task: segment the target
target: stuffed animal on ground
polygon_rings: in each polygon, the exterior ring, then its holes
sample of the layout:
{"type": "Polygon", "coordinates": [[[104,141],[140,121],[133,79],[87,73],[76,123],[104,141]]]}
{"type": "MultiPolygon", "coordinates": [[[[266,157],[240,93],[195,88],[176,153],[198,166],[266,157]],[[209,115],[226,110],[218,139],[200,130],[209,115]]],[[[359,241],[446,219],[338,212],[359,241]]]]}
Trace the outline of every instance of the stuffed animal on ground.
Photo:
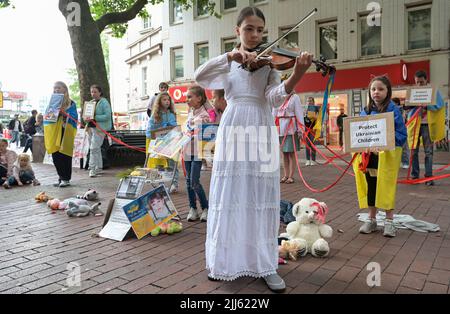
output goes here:
{"type": "Polygon", "coordinates": [[[52,198],[45,194],[47,193],[44,192],[42,192],[40,193],[35,196],[35,200],[39,203],[42,203],[47,202],[52,199],[52,198]]]}
{"type": "Polygon", "coordinates": [[[65,208],[62,204],[62,202],[58,199],[53,199],[48,201],[47,200],[47,205],[50,209],[54,211],[59,210],[64,210],[65,208]]]}
{"type": "Polygon", "coordinates": [[[296,260],[301,256],[305,256],[305,248],[301,249],[299,244],[295,241],[289,241],[283,240],[280,245],[279,248],[279,257],[285,260],[290,259],[295,261],[296,260]]]}
{"type": "Polygon", "coordinates": [[[328,208],[326,204],[310,198],[304,198],[293,206],[293,215],[296,217],[296,221],[289,223],[286,229],[286,233],[281,235],[288,238],[291,245],[298,245],[302,256],[306,255],[308,252],[315,257],[326,257],[329,253],[330,250],[328,242],[323,238],[331,238],[333,231],[331,227],[325,224],[325,218],[328,212],[328,208]]]}
{"type": "Polygon", "coordinates": [[[78,205],[77,203],[70,201],[66,210],[66,214],[70,217],[83,217],[87,216],[91,213],[95,216],[100,216],[104,214],[100,211],[99,207],[102,203],[97,203],[91,206],[87,205],[78,205]]]}
{"type": "Polygon", "coordinates": [[[98,192],[96,190],[90,189],[82,195],[77,195],[76,198],[81,199],[83,199],[89,201],[94,201],[98,199],[98,192]]]}
{"type": "Polygon", "coordinates": [[[172,235],[172,234],[181,232],[182,230],[182,224],[180,223],[174,222],[171,222],[167,223],[163,223],[152,230],[151,235],[154,237],[158,236],[158,235],[167,233],[168,235],[172,235]]]}

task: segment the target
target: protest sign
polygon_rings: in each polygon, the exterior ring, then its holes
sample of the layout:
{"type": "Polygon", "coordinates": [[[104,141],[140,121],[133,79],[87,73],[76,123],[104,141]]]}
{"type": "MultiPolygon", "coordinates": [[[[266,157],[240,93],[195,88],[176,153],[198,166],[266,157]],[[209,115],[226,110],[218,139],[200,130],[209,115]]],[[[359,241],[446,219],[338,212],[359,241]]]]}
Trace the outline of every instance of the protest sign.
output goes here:
{"type": "Polygon", "coordinates": [[[435,90],[433,87],[429,86],[425,86],[421,87],[413,87],[409,89],[408,89],[406,98],[405,103],[408,106],[420,106],[431,105],[436,103],[436,95],[435,90]]]}
{"type": "Polygon", "coordinates": [[[395,149],[395,139],[394,116],[392,112],[381,114],[359,117],[344,118],[344,150],[346,153],[351,152],[365,152],[367,149],[376,148],[381,151],[387,151],[395,149]]]}
{"type": "Polygon", "coordinates": [[[123,209],[124,206],[131,202],[129,199],[124,199],[116,198],[110,206],[112,207],[107,210],[109,211],[105,217],[104,227],[99,234],[100,237],[111,239],[118,241],[123,241],[123,240],[132,227],[123,209]]]}
{"type": "Polygon", "coordinates": [[[63,102],[64,98],[64,94],[52,94],[51,98],[47,107],[44,114],[43,118],[45,122],[57,122],[58,116],[59,116],[59,112],[63,102]]]}

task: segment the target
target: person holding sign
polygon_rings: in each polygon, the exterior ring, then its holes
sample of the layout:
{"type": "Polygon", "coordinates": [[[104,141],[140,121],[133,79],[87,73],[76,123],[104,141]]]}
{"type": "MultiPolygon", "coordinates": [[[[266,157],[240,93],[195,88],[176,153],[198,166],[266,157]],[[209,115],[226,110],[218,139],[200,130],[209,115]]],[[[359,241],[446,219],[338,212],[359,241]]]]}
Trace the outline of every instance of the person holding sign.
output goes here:
{"type": "Polygon", "coordinates": [[[77,130],[77,125],[78,115],[75,101],[70,99],[67,86],[64,82],[59,81],[54,84],[53,90],[55,94],[51,97],[56,101],[51,101],[44,117],[44,136],[45,146],[48,154],[52,154],[52,158],[59,177],[58,182],[53,186],[62,187],[66,187],[70,185],[72,170],[72,160],[75,137],[77,130]],[[52,111],[52,115],[47,113],[52,111]]]}
{"type": "Polygon", "coordinates": [[[91,95],[93,99],[96,103],[93,117],[83,117],[87,123],[88,122],[86,131],[88,135],[90,144],[89,149],[90,149],[89,160],[89,177],[96,177],[103,168],[103,161],[101,151],[101,147],[104,141],[106,135],[100,130],[109,131],[112,129],[112,116],[111,107],[107,99],[103,97],[103,95],[101,87],[97,85],[92,85],[90,89],[91,95]],[[96,124],[93,123],[94,120],[96,124]]]}
{"type": "Polygon", "coordinates": [[[402,116],[398,108],[391,100],[392,92],[391,84],[388,78],[383,76],[373,78],[369,86],[369,104],[361,113],[362,116],[373,115],[390,112],[394,112],[395,138],[395,143],[396,149],[392,151],[380,151],[376,148],[372,149],[368,149],[366,153],[359,154],[355,160],[353,165],[359,203],[360,208],[370,208],[369,220],[362,225],[359,230],[360,233],[368,234],[377,230],[377,222],[376,220],[377,208],[382,209],[386,211],[386,218],[384,230],[384,236],[389,237],[395,237],[396,233],[396,229],[393,222],[397,181],[402,151],[402,147],[406,140],[407,134],[405,124],[402,116]]]}
{"type": "MultiPolygon", "coordinates": [[[[418,179],[420,174],[419,159],[419,154],[420,140],[422,140],[425,153],[425,177],[433,177],[433,148],[434,142],[442,140],[445,136],[445,110],[444,105],[445,103],[439,91],[437,93],[437,105],[419,106],[410,111],[408,115],[408,120],[411,121],[408,126],[408,144],[411,150],[412,166],[412,179],[418,179]]],[[[420,70],[415,75],[415,81],[417,86],[426,86],[428,82],[427,72],[420,70]]],[[[434,186],[434,181],[427,181],[426,186],[434,186]]]]}
{"type": "MultiPolygon", "coordinates": [[[[174,104],[168,92],[161,92],[156,99],[154,103],[153,110],[150,118],[148,124],[146,131],[146,136],[149,142],[151,139],[151,132],[162,128],[173,127],[177,126],[176,114],[174,104]]],[[[176,193],[178,190],[178,185],[179,173],[177,168],[178,166],[173,159],[169,159],[169,167],[174,169],[175,172],[174,177],[173,184],[170,188],[170,193],[176,193]]]]}

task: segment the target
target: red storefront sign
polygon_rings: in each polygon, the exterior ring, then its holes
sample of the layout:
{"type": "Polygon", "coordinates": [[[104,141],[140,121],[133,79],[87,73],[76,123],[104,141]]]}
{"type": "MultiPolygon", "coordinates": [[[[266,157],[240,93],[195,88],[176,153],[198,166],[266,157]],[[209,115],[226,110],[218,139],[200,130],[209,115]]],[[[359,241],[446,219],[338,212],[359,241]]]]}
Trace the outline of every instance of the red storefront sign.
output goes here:
{"type": "MultiPolygon", "coordinates": [[[[406,63],[402,60],[400,63],[387,65],[338,70],[337,69],[333,90],[367,89],[370,82],[374,76],[384,75],[388,76],[393,86],[415,85],[414,74],[419,70],[424,70],[429,76],[430,70],[430,60],[416,62],[406,63]]],[[[296,93],[321,92],[325,90],[328,78],[324,78],[320,73],[307,73],[297,85],[295,89],[296,93]]]]}
{"type": "MultiPolygon", "coordinates": [[[[178,86],[170,87],[168,91],[174,102],[175,103],[186,103],[187,101],[187,96],[188,88],[192,86],[193,85],[181,85],[183,86],[178,86]]],[[[208,98],[208,99],[212,99],[213,95],[211,90],[206,90],[206,94],[208,98]]]]}
{"type": "Polygon", "coordinates": [[[17,100],[15,101],[26,100],[27,98],[27,93],[21,92],[10,92],[4,91],[3,94],[4,99],[7,100],[17,100]]]}

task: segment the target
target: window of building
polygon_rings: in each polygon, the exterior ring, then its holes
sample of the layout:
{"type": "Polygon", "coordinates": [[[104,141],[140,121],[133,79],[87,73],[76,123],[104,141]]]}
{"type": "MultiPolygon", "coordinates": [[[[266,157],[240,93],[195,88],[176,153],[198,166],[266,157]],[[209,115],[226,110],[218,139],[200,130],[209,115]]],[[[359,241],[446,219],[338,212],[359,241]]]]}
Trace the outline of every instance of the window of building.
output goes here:
{"type": "Polygon", "coordinates": [[[148,95],[147,83],[147,67],[143,67],[142,70],[142,95],[140,96],[144,97],[148,95]]]}
{"type": "Polygon", "coordinates": [[[337,21],[332,21],[334,22],[322,23],[318,24],[320,48],[319,54],[324,57],[328,60],[337,60],[337,21]]]}
{"type": "Polygon", "coordinates": [[[171,0],[170,4],[171,16],[171,23],[179,23],[183,21],[183,12],[182,5],[174,0],[171,0]]]}
{"type": "Polygon", "coordinates": [[[173,79],[185,78],[184,77],[184,65],[183,52],[183,48],[175,48],[173,49],[172,50],[172,73],[173,79]]]}
{"type": "Polygon", "coordinates": [[[142,18],[143,28],[144,30],[147,29],[151,28],[151,18],[150,16],[148,17],[142,18]]]}
{"type": "Polygon", "coordinates": [[[237,7],[237,1],[235,0],[224,0],[222,1],[223,9],[224,11],[233,9],[237,7]]]}
{"type": "MultiPolygon", "coordinates": [[[[281,48],[287,49],[294,48],[299,48],[299,35],[298,31],[293,31],[280,41],[279,46],[281,48]]],[[[290,28],[280,29],[280,36],[284,34],[290,30],[290,28]]]]}
{"type": "Polygon", "coordinates": [[[264,3],[268,3],[268,0],[252,0],[251,3],[252,5],[256,5],[264,3]]]}
{"type": "Polygon", "coordinates": [[[237,43],[237,39],[235,38],[232,38],[228,39],[223,39],[222,49],[223,53],[229,52],[233,50],[236,47],[237,43]]]}
{"type": "Polygon", "coordinates": [[[195,17],[198,17],[207,16],[208,12],[207,8],[208,0],[196,0],[194,6],[195,4],[195,17]]]}
{"type": "Polygon", "coordinates": [[[360,15],[360,56],[365,57],[363,56],[381,55],[381,26],[369,25],[368,19],[368,15],[360,15]]]}
{"type": "Polygon", "coordinates": [[[196,47],[196,65],[197,67],[200,66],[209,60],[209,47],[207,43],[202,43],[204,44],[197,44],[196,47]]]}
{"type": "Polygon", "coordinates": [[[431,5],[423,7],[425,6],[409,8],[407,13],[408,17],[408,48],[409,50],[429,48],[431,47],[431,5]]]}

